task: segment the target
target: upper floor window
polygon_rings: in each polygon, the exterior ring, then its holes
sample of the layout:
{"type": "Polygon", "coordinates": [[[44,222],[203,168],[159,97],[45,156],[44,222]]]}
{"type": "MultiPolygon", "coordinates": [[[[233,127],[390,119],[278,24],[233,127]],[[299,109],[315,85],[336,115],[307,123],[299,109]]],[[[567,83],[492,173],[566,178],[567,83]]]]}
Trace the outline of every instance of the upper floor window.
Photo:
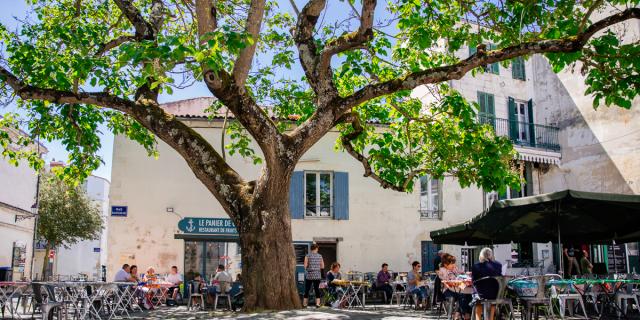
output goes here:
{"type": "Polygon", "coordinates": [[[420,179],[420,216],[424,219],[442,219],[442,181],[437,179],[433,179],[429,176],[422,176],[420,179]]]}
{"type": "MultiPolygon", "coordinates": [[[[495,74],[499,74],[499,64],[498,62],[482,66],[485,72],[489,72],[495,74]]],[[[488,51],[497,49],[497,46],[494,44],[487,44],[486,46],[486,50],[488,50],[488,51]]],[[[473,55],[477,52],[477,48],[472,46],[469,46],[469,55],[473,55]]]]}
{"type": "Polygon", "coordinates": [[[333,216],[333,176],[331,172],[313,172],[307,171],[305,174],[305,217],[325,217],[329,218],[333,216]]]}
{"type": "Polygon", "coordinates": [[[513,59],[512,60],[511,64],[512,70],[512,75],[513,79],[526,80],[525,66],[525,62],[523,58],[522,57],[518,57],[513,59]]]}

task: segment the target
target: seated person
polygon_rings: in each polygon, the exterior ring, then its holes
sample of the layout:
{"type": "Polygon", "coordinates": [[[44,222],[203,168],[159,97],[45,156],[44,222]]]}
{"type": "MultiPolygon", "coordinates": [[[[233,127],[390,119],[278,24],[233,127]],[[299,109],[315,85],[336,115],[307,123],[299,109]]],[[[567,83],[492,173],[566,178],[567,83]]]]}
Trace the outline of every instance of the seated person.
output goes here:
{"type": "Polygon", "coordinates": [[[150,266],[147,270],[143,277],[143,282],[145,282],[147,286],[143,287],[144,297],[144,307],[149,310],[154,309],[154,305],[152,301],[155,294],[158,290],[158,288],[148,286],[157,282],[157,277],[154,267],[150,266]]]}
{"type": "Polygon", "coordinates": [[[412,262],[412,270],[408,273],[407,278],[407,289],[409,293],[417,295],[417,299],[416,303],[418,307],[427,308],[427,298],[428,294],[426,286],[421,285],[422,278],[421,273],[421,264],[417,261],[412,262]]]}
{"type": "Polygon", "coordinates": [[[170,274],[167,276],[166,281],[171,283],[172,285],[169,289],[169,297],[170,295],[173,300],[176,300],[177,294],[178,294],[180,285],[183,283],[183,279],[181,275],[178,273],[178,269],[177,266],[172,266],[171,269],[170,274]]]}
{"type": "Polygon", "coordinates": [[[231,284],[233,281],[233,277],[226,271],[224,265],[219,265],[216,273],[214,277],[211,281],[211,286],[208,290],[210,295],[214,295],[222,293],[228,293],[231,289],[231,284]]]}
{"type": "Polygon", "coordinates": [[[138,274],[138,269],[137,265],[132,265],[130,268],[130,282],[134,282],[136,283],[141,282],[139,277],[138,274]]]}
{"type": "Polygon", "coordinates": [[[342,275],[340,272],[340,265],[338,262],[334,262],[331,266],[331,270],[327,273],[326,277],[328,289],[331,294],[334,295],[338,293],[343,293],[343,289],[339,286],[337,285],[332,281],[337,280],[342,280],[342,275]]]}
{"type": "Polygon", "coordinates": [[[128,264],[124,264],[121,269],[116,272],[116,274],[114,278],[114,282],[130,282],[131,280],[130,271],[130,267],[128,264]]]}
{"type": "Polygon", "coordinates": [[[376,290],[380,290],[385,292],[385,299],[384,303],[388,303],[392,297],[393,289],[390,283],[391,275],[388,270],[388,263],[383,263],[380,270],[377,275],[376,280],[376,290]]]}
{"type": "Polygon", "coordinates": [[[454,319],[459,319],[461,314],[464,316],[464,319],[470,319],[471,312],[471,308],[469,305],[472,299],[471,293],[465,293],[456,290],[445,285],[444,281],[457,279],[459,275],[465,274],[455,266],[456,259],[452,254],[445,253],[442,257],[441,266],[437,273],[439,277],[443,282],[443,296],[445,299],[452,298],[458,302],[459,308],[454,316],[454,319]]]}
{"type": "MultiPolygon", "coordinates": [[[[480,251],[479,258],[479,262],[472,266],[472,278],[474,282],[474,286],[480,298],[489,300],[496,299],[500,285],[493,280],[478,280],[483,278],[501,276],[502,274],[502,265],[498,262],[496,262],[492,251],[490,248],[484,248],[480,251]]],[[[483,307],[481,304],[477,304],[475,309],[476,319],[480,319],[482,316],[483,307]]],[[[491,306],[490,315],[490,319],[494,319],[495,313],[495,306],[491,306]]]]}

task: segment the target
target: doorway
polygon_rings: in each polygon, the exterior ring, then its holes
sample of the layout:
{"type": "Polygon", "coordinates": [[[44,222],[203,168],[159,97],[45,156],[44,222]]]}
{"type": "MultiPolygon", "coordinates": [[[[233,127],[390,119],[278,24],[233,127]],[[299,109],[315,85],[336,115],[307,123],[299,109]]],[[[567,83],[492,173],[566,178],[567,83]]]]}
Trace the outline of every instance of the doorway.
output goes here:
{"type": "Polygon", "coordinates": [[[325,268],[324,269],[322,274],[322,278],[325,278],[326,274],[330,269],[331,264],[338,261],[337,258],[337,242],[328,242],[324,243],[320,242],[322,243],[318,243],[319,248],[318,249],[318,253],[322,255],[325,268]]]}

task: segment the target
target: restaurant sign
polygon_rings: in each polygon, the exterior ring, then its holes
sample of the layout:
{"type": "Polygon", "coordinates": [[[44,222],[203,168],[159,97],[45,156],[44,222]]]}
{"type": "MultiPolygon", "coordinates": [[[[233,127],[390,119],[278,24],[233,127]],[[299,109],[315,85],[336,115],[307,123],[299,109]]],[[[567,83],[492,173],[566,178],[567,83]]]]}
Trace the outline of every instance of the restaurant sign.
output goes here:
{"type": "Polygon", "coordinates": [[[178,224],[178,227],[182,232],[192,234],[205,234],[228,235],[238,235],[237,229],[231,219],[227,218],[207,218],[187,217],[180,220],[178,224]]]}

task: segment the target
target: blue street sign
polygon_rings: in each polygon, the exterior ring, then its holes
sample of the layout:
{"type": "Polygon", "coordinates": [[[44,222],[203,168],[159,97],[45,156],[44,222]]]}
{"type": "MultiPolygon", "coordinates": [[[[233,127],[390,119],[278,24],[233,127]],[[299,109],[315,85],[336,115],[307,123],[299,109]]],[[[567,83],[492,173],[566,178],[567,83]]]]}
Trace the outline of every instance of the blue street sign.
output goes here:
{"type": "Polygon", "coordinates": [[[238,235],[237,229],[231,219],[227,218],[208,218],[186,217],[179,221],[178,228],[185,233],[192,234],[205,234],[228,235],[238,235]]]}
{"type": "Polygon", "coordinates": [[[101,251],[101,248],[97,247],[94,247],[93,250],[93,252],[98,253],[101,251]]]}
{"type": "Polygon", "coordinates": [[[128,207],[126,206],[112,206],[111,209],[111,216],[113,216],[126,217],[128,213],[128,207]]]}

